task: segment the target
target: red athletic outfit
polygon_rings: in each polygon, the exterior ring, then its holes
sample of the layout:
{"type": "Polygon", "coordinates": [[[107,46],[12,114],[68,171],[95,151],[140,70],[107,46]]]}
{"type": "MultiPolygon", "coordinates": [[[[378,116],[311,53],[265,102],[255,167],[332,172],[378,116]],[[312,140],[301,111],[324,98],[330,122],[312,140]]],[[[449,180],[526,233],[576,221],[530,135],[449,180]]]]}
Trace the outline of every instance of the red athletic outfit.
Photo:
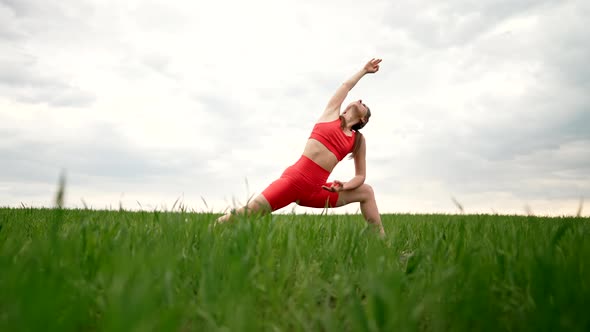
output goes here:
{"type": "MultiPolygon", "coordinates": [[[[328,191],[322,188],[323,185],[330,187],[332,183],[325,183],[330,173],[312,160],[307,157],[302,155],[296,163],[285,170],[279,179],[270,184],[262,193],[269,203],[273,211],[277,210],[284,207],[293,202],[303,206],[320,208],[329,207],[335,207],[338,199],[339,193],[328,191]]],[[[326,122],[316,123],[309,137],[317,140],[325,146],[341,161],[353,148],[356,132],[351,136],[347,136],[342,130],[340,126],[341,122],[340,118],[330,122],[326,122]]]]}
{"type": "Polygon", "coordinates": [[[325,146],[337,157],[338,161],[341,161],[346,155],[352,151],[356,133],[354,130],[352,136],[348,136],[341,130],[341,119],[339,118],[330,122],[316,123],[309,138],[316,139],[325,146]]]}

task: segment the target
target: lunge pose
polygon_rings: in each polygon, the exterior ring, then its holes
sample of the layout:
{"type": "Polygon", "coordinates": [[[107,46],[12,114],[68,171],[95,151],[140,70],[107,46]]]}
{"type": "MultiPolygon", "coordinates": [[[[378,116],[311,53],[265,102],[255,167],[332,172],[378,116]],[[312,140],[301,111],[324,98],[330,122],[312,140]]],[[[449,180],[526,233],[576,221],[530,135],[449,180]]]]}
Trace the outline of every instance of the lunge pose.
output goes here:
{"type": "Polygon", "coordinates": [[[384,233],[373,190],[365,181],[366,173],[366,141],[360,131],[368,122],[371,115],[370,109],[360,100],[352,102],[341,112],[342,103],[350,91],[364,75],[378,72],[381,59],[372,59],[361,69],[339,87],[328,103],[323,113],[315,125],[299,160],[284,171],[280,178],[273,182],[259,195],[245,206],[218,218],[216,222],[221,223],[230,220],[234,214],[251,213],[269,213],[284,207],[293,202],[303,206],[319,208],[333,208],[356,202],[360,202],[360,209],[366,221],[375,226],[383,236],[384,233]],[[355,164],[355,176],[348,182],[335,181],[328,183],[326,182],[333,169],[350,152],[355,164]]]}

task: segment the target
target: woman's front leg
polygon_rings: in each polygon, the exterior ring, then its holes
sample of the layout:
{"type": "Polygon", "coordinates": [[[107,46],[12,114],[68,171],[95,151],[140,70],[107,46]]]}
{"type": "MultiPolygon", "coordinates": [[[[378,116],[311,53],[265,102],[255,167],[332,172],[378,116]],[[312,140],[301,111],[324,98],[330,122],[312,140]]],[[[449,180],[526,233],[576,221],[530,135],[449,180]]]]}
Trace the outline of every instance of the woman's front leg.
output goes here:
{"type": "Polygon", "coordinates": [[[355,202],[359,202],[360,204],[361,211],[366,221],[370,224],[375,226],[379,231],[381,235],[385,235],[375,198],[374,192],[371,186],[367,184],[363,184],[360,186],[351,190],[340,191],[337,203],[337,206],[343,206],[355,202]]]}

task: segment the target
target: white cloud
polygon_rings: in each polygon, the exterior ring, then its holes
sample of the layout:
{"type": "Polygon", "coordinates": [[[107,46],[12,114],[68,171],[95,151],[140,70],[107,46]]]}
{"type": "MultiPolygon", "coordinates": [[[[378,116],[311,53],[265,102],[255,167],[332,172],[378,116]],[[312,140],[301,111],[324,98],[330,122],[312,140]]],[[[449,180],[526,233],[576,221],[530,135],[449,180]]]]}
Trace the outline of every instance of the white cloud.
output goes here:
{"type": "MultiPolygon", "coordinates": [[[[167,1],[63,1],[59,3],[3,0],[0,5],[0,133],[4,164],[0,182],[0,203],[12,205],[30,201],[48,205],[61,168],[67,168],[70,180],[69,202],[79,205],[81,197],[94,206],[136,206],[139,200],[144,206],[171,205],[181,193],[195,208],[203,208],[202,196],[215,211],[225,209],[234,197],[243,202],[250,193],[259,193],[301,154],[308,133],[334,89],[372,56],[385,59],[379,74],[364,78],[349,95],[349,101],[360,97],[374,110],[370,124],[364,130],[368,144],[368,182],[374,185],[381,212],[454,212],[451,196],[459,198],[469,212],[523,212],[526,204],[540,213],[574,213],[580,196],[590,196],[590,185],[586,179],[589,170],[590,128],[588,86],[590,75],[586,62],[590,55],[584,25],[590,6],[583,1],[555,2],[541,1],[446,1],[372,1],[368,3],[324,1],[219,1],[215,2],[167,1]]],[[[353,162],[344,160],[331,177],[345,180],[353,176],[353,162]]],[[[358,204],[335,211],[356,212],[358,204]]],[[[295,211],[313,211],[298,207],[295,211]]]]}

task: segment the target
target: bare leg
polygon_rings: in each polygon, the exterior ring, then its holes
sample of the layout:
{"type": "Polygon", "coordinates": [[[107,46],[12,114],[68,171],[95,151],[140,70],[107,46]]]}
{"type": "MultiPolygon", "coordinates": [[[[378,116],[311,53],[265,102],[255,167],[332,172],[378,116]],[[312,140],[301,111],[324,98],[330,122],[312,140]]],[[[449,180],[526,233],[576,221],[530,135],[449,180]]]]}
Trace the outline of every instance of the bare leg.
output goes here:
{"type": "Polygon", "coordinates": [[[218,218],[215,223],[223,223],[231,220],[234,215],[247,213],[249,215],[255,213],[263,214],[270,213],[271,209],[270,205],[266,199],[263,195],[258,195],[254,200],[250,201],[247,205],[236,210],[228,213],[218,218]]]}
{"type": "Polygon", "coordinates": [[[343,191],[339,192],[339,197],[337,202],[337,206],[342,206],[354,202],[360,202],[361,211],[366,221],[370,224],[376,227],[379,231],[380,235],[384,236],[385,234],[376,202],[373,189],[369,184],[364,184],[355,189],[343,191]]]}

